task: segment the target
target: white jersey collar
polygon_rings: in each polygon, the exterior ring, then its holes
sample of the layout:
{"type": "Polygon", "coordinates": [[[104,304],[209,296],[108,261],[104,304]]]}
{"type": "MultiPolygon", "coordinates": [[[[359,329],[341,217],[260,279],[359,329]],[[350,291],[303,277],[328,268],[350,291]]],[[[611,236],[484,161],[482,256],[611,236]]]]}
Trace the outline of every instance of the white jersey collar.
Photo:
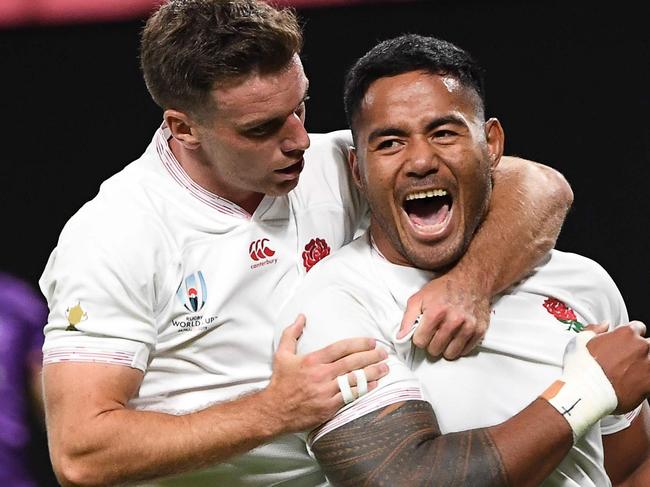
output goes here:
{"type": "Polygon", "coordinates": [[[396,302],[403,306],[407,301],[410,296],[419,290],[426,284],[434,278],[436,273],[414,267],[395,264],[389,261],[378,249],[369,229],[367,235],[367,240],[371,250],[371,257],[377,271],[381,273],[387,286],[396,302]]]}
{"type": "MultiPolygon", "coordinates": [[[[238,205],[220,196],[209,191],[201,186],[191,179],[173,153],[169,145],[169,141],[172,136],[168,127],[163,123],[156,132],[154,136],[154,144],[158,155],[165,169],[175,182],[187,190],[192,196],[200,201],[204,204],[220,212],[228,215],[249,220],[253,217],[252,215],[238,205]]],[[[265,195],[254,214],[264,214],[270,207],[276,198],[265,195]]]]}

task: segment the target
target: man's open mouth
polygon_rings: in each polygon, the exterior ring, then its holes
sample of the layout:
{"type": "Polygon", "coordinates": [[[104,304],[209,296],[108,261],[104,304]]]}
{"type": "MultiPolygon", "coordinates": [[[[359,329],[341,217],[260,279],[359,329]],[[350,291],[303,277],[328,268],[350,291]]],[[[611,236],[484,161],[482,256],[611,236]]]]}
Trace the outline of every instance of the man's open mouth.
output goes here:
{"type": "Polygon", "coordinates": [[[300,172],[302,170],[304,163],[304,159],[301,158],[298,162],[282,169],[278,169],[274,171],[280,173],[285,174],[291,174],[296,172],[300,172]]]}
{"type": "Polygon", "coordinates": [[[403,208],[411,222],[414,226],[425,230],[429,227],[435,227],[444,224],[449,216],[453,201],[447,190],[437,188],[435,189],[420,190],[409,193],[406,197],[403,203],[403,208]]]}

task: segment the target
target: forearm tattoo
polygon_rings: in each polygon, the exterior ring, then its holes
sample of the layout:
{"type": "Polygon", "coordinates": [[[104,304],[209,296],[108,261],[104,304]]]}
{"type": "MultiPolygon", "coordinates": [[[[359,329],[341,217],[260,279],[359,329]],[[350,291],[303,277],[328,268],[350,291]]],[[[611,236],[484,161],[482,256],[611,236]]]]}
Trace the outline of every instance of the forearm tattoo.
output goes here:
{"type": "Polygon", "coordinates": [[[441,435],[431,404],[424,401],[406,401],[368,414],[326,434],[313,445],[312,449],[332,486],[409,486],[472,486],[508,486],[507,476],[498,451],[485,429],[441,435]]]}

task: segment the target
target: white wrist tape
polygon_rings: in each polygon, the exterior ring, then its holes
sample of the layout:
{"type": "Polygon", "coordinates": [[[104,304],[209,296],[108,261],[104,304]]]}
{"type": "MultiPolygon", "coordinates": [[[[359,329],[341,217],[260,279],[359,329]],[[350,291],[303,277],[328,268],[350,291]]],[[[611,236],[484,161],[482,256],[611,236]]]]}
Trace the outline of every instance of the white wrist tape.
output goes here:
{"type": "Polygon", "coordinates": [[[565,351],[562,377],[551,385],[541,396],[560,412],[567,421],[572,429],[574,443],[592,426],[603,417],[611,413],[616,407],[618,403],[615,391],[607,377],[598,363],[589,352],[586,346],[587,342],[596,334],[591,331],[585,331],[576,335],[567,346],[565,351]]]}

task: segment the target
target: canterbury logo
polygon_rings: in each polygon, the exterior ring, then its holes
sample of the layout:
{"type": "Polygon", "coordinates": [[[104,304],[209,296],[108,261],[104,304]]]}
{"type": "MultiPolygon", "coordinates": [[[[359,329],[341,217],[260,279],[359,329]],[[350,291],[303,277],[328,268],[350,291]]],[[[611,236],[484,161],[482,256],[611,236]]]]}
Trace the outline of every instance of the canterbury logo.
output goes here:
{"type": "Polygon", "coordinates": [[[251,242],[249,249],[249,253],[251,258],[255,261],[263,260],[267,258],[272,257],[276,252],[267,246],[267,243],[270,239],[264,238],[251,242]]]}

